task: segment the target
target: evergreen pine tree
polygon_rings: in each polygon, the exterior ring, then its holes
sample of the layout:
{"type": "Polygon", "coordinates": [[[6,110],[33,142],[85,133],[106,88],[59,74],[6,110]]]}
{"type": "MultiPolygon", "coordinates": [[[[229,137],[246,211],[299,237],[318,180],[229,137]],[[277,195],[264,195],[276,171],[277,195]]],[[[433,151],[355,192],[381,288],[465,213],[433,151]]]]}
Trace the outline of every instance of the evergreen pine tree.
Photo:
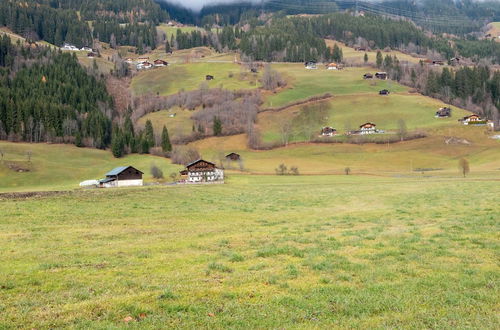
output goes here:
{"type": "Polygon", "coordinates": [[[222,133],[222,123],[218,117],[214,116],[213,123],[213,134],[216,136],[220,136],[222,133]]]}
{"type": "Polygon", "coordinates": [[[111,149],[112,153],[115,158],[121,158],[124,154],[125,150],[125,145],[122,130],[117,126],[116,125],[113,129],[113,135],[111,143],[111,149]]]}
{"type": "Polygon", "coordinates": [[[164,152],[168,152],[172,151],[172,146],[170,140],[168,131],[165,125],[163,128],[161,139],[161,143],[162,149],[164,152]]]}
{"type": "Polygon", "coordinates": [[[145,126],[145,130],[144,139],[148,146],[148,152],[150,147],[151,148],[155,146],[155,141],[154,130],[152,124],[153,123],[149,120],[148,119],[145,126]]]}
{"type": "Polygon", "coordinates": [[[368,55],[366,52],[364,55],[364,63],[366,64],[368,61],[368,55]]]}
{"type": "Polygon", "coordinates": [[[383,56],[380,50],[377,51],[376,60],[376,64],[378,68],[381,68],[383,63],[383,56]]]}

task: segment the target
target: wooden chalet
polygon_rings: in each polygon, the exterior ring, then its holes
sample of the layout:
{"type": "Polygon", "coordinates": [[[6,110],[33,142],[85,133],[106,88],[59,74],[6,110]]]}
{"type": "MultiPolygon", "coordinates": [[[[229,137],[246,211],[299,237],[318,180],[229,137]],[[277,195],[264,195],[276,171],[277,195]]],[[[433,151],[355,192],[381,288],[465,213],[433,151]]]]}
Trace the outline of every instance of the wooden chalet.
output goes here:
{"type": "Polygon", "coordinates": [[[386,89],[382,89],[384,90],[379,91],[379,95],[383,95],[388,96],[390,93],[390,91],[386,89]]]}
{"type": "Polygon", "coordinates": [[[137,65],[136,67],[138,71],[139,70],[149,69],[153,68],[153,64],[149,62],[145,61],[146,62],[142,62],[138,64],[137,65]]]}
{"type": "Polygon", "coordinates": [[[450,59],[450,61],[451,65],[455,66],[460,64],[460,60],[462,60],[458,57],[454,57],[450,59]]]}
{"type": "Polygon", "coordinates": [[[445,64],[444,61],[439,60],[436,60],[432,61],[432,64],[435,66],[443,66],[445,64]]]}
{"type": "Polygon", "coordinates": [[[451,109],[448,107],[441,107],[436,113],[435,117],[438,118],[442,118],[451,117],[451,109]]]}
{"type": "Polygon", "coordinates": [[[239,154],[232,152],[225,156],[226,159],[232,161],[239,161],[241,160],[241,156],[239,154]]]}
{"type": "Polygon", "coordinates": [[[332,62],[332,63],[327,64],[326,67],[327,70],[340,70],[341,68],[341,66],[339,64],[335,63],[332,62]]]}
{"type": "Polygon", "coordinates": [[[475,114],[473,114],[458,120],[461,122],[465,125],[485,125],[489,122],[488,121],[475,114]]]}
{"type": "Polygon", "coordinates": [[[94,58],[99,56],[97,53],[93,52],[88,52],[87,55],[88,58],[94,58]]]}
{"type": "Polygon", "coordinates": [[[309,61],[304,63],[306,69],[317,69],[317,63],[314,61],[309,61]]]}
{"type": "Polygon", "coordinates": [[[168,62],[163,60],[157,59],[153,62],[153,63],[155,67],[161,67],[168,66],[168,62]]]}
{"type": "Polygon", "coordinates": [[[105,178],[99,181],[99,186],[104,188],[117,187],[143,186],[143,172],[131,166],[121,166],[123,167],[118,167],[105,174],[105,178]]]}
{"type": "Polygon", "coordinates": [[[375,78],[383,80],[387,80],[388,76],[389,75],[385,72],[378,72],[375,74],[375,78]]]}
{"type": "Polygon", "coordinates": [[[363,52],[367,51],[367,48],[365,47],[355,47],[355,50],[358,51],[365,51],[363,52]]]}
{"type": "Polygon", "coordinates": [[[214,80],[216,78],[212,75],[206,75],[206,78],[204,78],[208,81],[214,80]]]}
{"type": "Polygon", "coordinates": [[[369,73],[367,73],[363,75],[363,79],[373,79],[374,75],[373,77],[373,74],[369,73]]]}
{"type": "Polygon", "coordinates": [[[217,168],[215,164],[201,159],[191,163],[187,165],[185,170],[180,174],[188,177],[184,180],[188,183],[218,182],[223,182],[224,178],[224,173],[222,169],[217,168]]]}
{"type": "Polygon", "coordinates": [[[253,73],[258,73],[258,69],[256,68],[252,68],[249,70],[253,73]]]}
{"type": "Polygon", "coordinates": [[[361,124],[358,132],[360,133],[357,133],[363,135],[368,134],[372,134],[377,133],[376,124],[368,122],[362,125],[361,124]]]}
{"type": "Polygon", "coordinates": [[[321,131],[320,136],[327,136],[329,137],[334,136],[338,134],[336,129],[331,127],[323,127],[321,131]]]}

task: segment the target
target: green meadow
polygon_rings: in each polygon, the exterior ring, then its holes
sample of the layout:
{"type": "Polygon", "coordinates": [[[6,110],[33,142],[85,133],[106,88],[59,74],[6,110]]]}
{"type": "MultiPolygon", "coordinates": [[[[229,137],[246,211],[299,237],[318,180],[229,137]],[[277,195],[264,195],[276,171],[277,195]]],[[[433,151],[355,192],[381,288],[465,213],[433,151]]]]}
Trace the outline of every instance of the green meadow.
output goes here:
{"type": "Polygon", "coordinates": [[[0,192],[11,191],[65,190],[78,188],[78,184],[85,180],[102,179],[107,172],[116,167],[126,165],[133,165],[144,172],[146,181],[151,181],[150,168],[153,163],[160,168],[166,177],[171,173],[179,170],[183,167],[172,164],[164,158],[147,155],[141,155],[137,154],[129,155],[124,159],[115,159],[109,150],[99,150],[87,148],[77,148],[72,145],[57,145],[18,143],[12,143],[0,141],[0,149],[4,155],[0,163],[0,192]],[[30,172],[19,172],[9,167],[28,169],[30,172]],[[32,155],[30,161],[27,156],[29,152],[32,155]]]}
{"type": "MultiPolygon", "coordinates": [[[[361,125],[367,122],[375,123],[379,129],[389,131],[398,130],[400,120],[404,120],[406,127],[410,130],[429,130],[440,127],[459,127],[458,119],[468,115],[467,111],[453,107],[452,118],[435,118],[435,111],[445,105],[441,101],[417,94],[400,93],[387,96],[381,96],[376,93],[360,95],[343,95],[335,96],[326,103],[328,117],[325,121],[325,125],[334,127],[342,134],[350,130],[357,129],[361,125]]],[[[276,141],[281,139],[280,126],[284,120],[291,120],[300,114],[301,106],[288,108],[286,110],[275,112],[265,112],[258,115],[259,125],[263,132],[263,140],[268,141],[276,141]]],[[[294,122],[294,128],[295,133],[291,141],[305,141],[305,137],[300,131],[301,122],[294,122]]],[[[319,134],[321,127],[317,128],[319,134]]]]}
{"type": "Polygon", "coordinates": [[[348,68],[339,71],[335,70],[326,70],[323,66],[319,65],[317,70],[306,70],[303,64],[277,64],[272,66],[272,68],[282,73],[288,82],[288,86],[280,92],[267,97],[265,105],[272,107],[278,107],[304,99],[329,93],[333,94],[334,96],[350,94],[354,94],[358,95],[378,93],[381,89],[389,89],[392,93],[408,91],[407,88],[389,80],[385,81],[377,80],[364,80],[363,75],[368,72],[375,73],[376,69],[366,68],[348,68]]]}
{"type": "Polygon", "coordinates": [[[59,195],[27,199],[0,199],[0,328],[219,328],[247,329],[392,328],[471,328],[498,329],[499,284],[498,241],[500,207],[498,178],[448,178],[420,179],[356,176],[311,176],[289,177],[231,175],[226,185],[162,187],[130,189],[74,191],[59,195]]]}
{"type": "Polygon", "coordinates": [[[172,64],[171,66],[142,72],[137,75],[132,81],[131,88],[135,94],[152,93],[162,95],[167,95],[174,94],[182,90],[186,91],[198,89],[200,85],[205,84],[210,88],[216,88],[220,87],[233,90],[257,88],[260,84],[258,81],[258,75],[252,74],[238,65],[230,63],[191,63],[187,64],[172,64]],[[211,81],[205,81],[206,75],[212,75],[216,78],[211,81]]]}

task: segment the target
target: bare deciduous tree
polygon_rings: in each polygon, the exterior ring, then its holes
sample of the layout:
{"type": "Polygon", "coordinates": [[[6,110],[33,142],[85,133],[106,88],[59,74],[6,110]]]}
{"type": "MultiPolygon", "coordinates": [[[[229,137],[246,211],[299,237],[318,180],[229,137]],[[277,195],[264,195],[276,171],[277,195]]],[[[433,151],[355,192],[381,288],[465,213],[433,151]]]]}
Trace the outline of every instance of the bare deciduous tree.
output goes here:
{"type": "Polygon", "coordinates": [[[468,160],[464,158],[461,158],[459,161],[459,168],[464,177],[464,179],[469,172],[470,172],[470,168],[468,160]]]}

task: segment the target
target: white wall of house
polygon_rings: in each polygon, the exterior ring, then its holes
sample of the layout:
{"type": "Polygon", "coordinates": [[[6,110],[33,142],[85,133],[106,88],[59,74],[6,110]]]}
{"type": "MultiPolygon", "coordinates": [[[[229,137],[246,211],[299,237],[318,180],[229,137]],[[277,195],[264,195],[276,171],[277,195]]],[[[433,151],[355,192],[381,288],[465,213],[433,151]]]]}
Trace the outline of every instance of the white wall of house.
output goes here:
{"type": "Polygon", "coordinates": [[[192,183],[205,182],[209,182],[220,181],[224,180],[224,174],[223,170],[219,169],[215,169],[214,171],[204,172],[189,172],[188,175],[188,182],[192,183]]]}
{"type": "Polygon", "coordinates": [[[127,187],[142,186],[143,186],[143,180],[141,179],[139,180],[117,180],[113,181],[103,184],[103,187],[106,188],[127,187]]]}

